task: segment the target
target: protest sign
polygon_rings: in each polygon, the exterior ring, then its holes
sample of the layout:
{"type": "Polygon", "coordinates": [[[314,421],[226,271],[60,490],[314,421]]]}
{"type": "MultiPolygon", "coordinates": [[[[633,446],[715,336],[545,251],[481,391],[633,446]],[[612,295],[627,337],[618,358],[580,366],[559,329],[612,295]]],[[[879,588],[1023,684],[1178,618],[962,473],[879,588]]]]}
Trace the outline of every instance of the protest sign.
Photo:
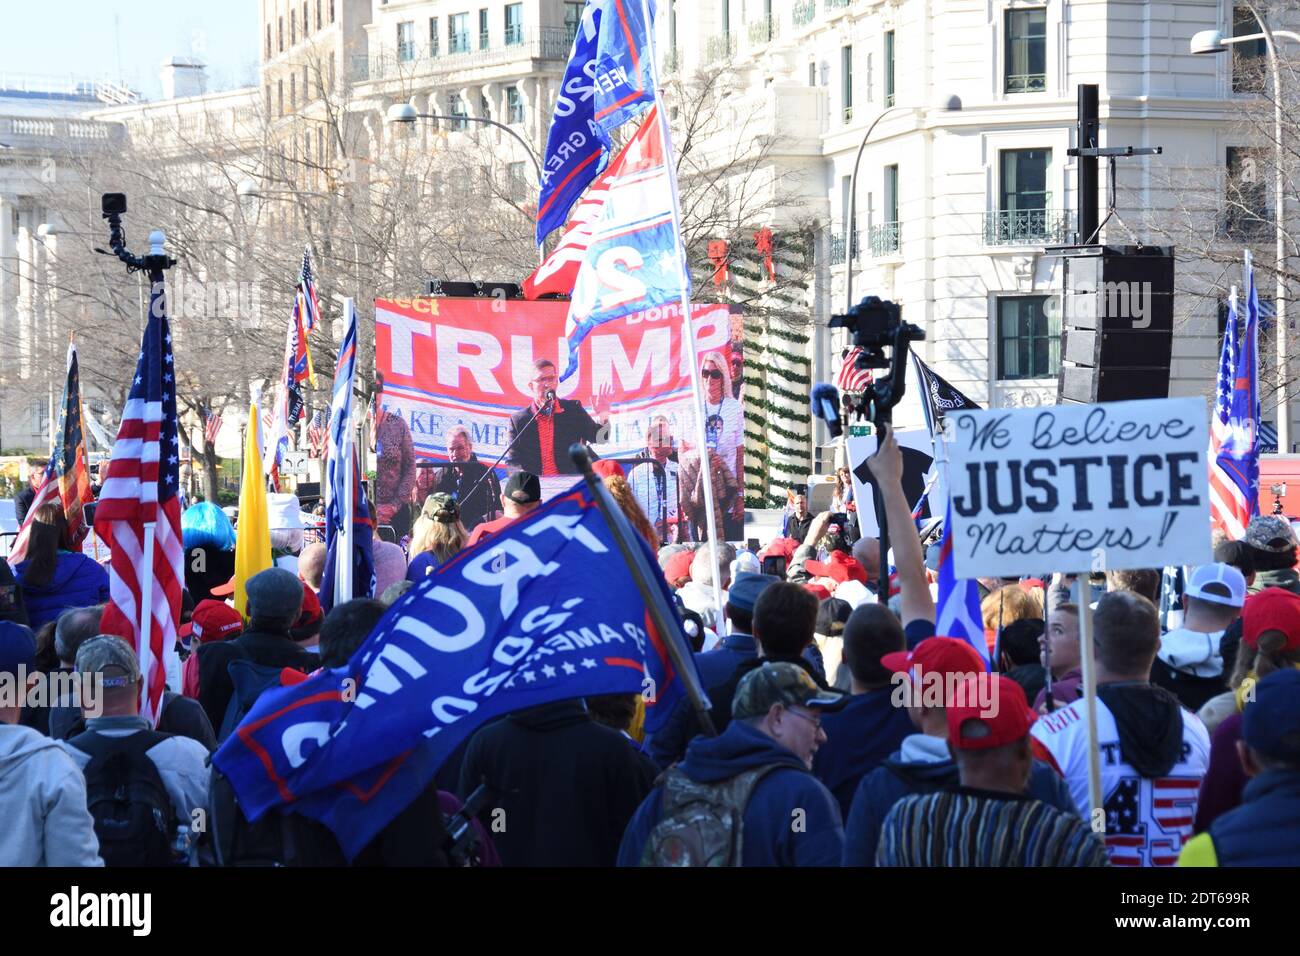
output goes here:
{"type": "Polygon", "coordinates": [[[1208,509],[1207,410],[1202,398],[1181,398],[1033,409],[956,411],[947,416],[948,484],[952,507],[954,553],[958,578],[1159,567],[1169,564],[1197,564],[1211,561],[1208,509]]]}
{"type": "MultiPolygon", "coordinates": [[[[874,501],[875,480],[867,464],[868,458],[875,453],[878,443],[876,435],[848,437],[847,445],[860,533],[864,536],[878,537],[879,530],[874,501]]],[[[904,465],[903,488],[910,507],[916,508],[931,478],[933,465],[933,442],[927,429],[906,429],[894,433],[902,451],[904,465]]],[[[941,479],[929,488],[925,505],[917,518],[928,519],[931,515],[943,513],[944,490],[941,479]]]]}

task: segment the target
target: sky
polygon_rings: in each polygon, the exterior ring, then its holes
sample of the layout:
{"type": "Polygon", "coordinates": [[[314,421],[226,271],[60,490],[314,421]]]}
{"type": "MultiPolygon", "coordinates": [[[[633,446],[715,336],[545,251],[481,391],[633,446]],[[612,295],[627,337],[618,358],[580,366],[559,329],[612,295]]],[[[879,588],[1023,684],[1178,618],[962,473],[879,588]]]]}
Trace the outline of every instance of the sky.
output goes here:
{"type": "Polygon", "coordinates": [[[0,0],[5,29],[0,34],[0,72],[122,80],[149,99],[161,98],[160,65],[173,55],[196,56],[208,65],[208,89],[214,91],[256,84],[259,53],[258,0],[0,0]]]}

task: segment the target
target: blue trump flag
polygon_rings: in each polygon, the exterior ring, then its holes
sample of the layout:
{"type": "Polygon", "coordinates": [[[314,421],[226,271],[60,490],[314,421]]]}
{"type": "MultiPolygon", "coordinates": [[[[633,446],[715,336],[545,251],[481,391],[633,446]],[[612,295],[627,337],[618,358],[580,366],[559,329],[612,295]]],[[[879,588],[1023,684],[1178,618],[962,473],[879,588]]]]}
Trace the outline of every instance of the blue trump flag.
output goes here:
{"type": "MultiPolygon", "coordinates": [[[[424,789],[443,760],[480,726],[506,713],[559,700],[609,693],[642,693],[647,699],[647,731],[658,730],[684,692],[683,677],[675,672],[666,643],[681,636],[657,634],[631,571],[621,558],[614,535],[584,482],[436,569],[394,604],[346,666],[316,673],[302,684],[266,692],[214,756],[214,764],[230,781],[249,820],[282,806],[327,824],[351,859],[424,789]]],[[[661,574],[652,583],[666,604],[671,598],[661,574]]],[[[646,562],[657,568],[645,542],[639,542],[646,562]]]]}
{"type": "Polygon", "coordinates": [[[561,380],[577,371],[579,347],[590,331],[598,325],[645,309],[677,302],[691,289],[690,278],[676,237],[673,183],[667,165],[663,127],[657,106],[650,109],[626,149],[621,152],[606,176],[608,186],[575,282],[565,329],[570,354],[561,380]]]}
{"type": "MultiPolygon", "coordinates": [[[[610,132],[634,117],[642,104],[653,100],[652,63],[647,51],[649,25],[644,18],[641,0],[587,0],[557,99],[545,151],[537,217],[536,240],[540,245],[548,234],[565,224],[572,206],[605,167],[611,147],[610,132]]],[[[654,5],[648,4],[652,23],[654,5]]]]}

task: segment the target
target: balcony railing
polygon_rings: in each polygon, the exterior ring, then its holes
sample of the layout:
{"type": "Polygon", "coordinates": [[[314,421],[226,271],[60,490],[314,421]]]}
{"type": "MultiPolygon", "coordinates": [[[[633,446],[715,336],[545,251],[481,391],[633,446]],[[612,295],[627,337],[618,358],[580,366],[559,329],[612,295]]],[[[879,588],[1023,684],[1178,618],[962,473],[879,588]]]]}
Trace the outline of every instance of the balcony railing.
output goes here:
{"type": "Polygon", "coordinates": [[[524,35],[522,26],[507,26],[505,33],[505,44],[508,46],[518,45],[523,43],[524,35]]]}
{"type": "Polygon", "coordinates": [[[490,35],[488,30],[484,29],[479,32],[479,50],[487,50],[490,46],[490,35]]]}
{"type": "MultiPolygon", "coordinates": [[[[845,263],[845,233],[842,227],[837,228],[833,227],[830,237],[830,264],[839,265],[845,263]]],[[[854,262],[860,258],[862,244],[860,232],[854,234],[852,255],[854,262]]]]}
{"type": "Polygon", "coordinates": [[[900,242],[901,224],[896,221],[873,225],[869,231],[869,240],[871,255],[875,258],[894,254],[900,251],[900,242]]]}
{"type": "Polygon", "coordinates": [[[446,53],[440,55],[437,49],[428,47],[416,48],[408,61],[401,58],[402,51],[394,48],[382,49],[375,54],[354,56],[352,60],[352,79],[359,82],[374,81],[415,74],[457,72],[514,63],[522,59],[567,60],[572,42],[564,28],[543,28],[526,32],[521,43],[506,43],[484,50],[470,50],[468,34],[452,34],[453,42],[446,53]]]}
{"type": "Polygon", "coordinates": [[[748,39],[751,46],[763,45],[777,38],[779,31],[779,22],[774,15],[768,15],[760,18],[748,26],[748,39]]]}
{"type": "Polygon", "coordinates": [[[1024,209],[1020,210],[1000,210],[986,213],[984,217],[984,245],[1003,246],[1053,244],[1065,243],[1071,223],[1070,211],[1055,209],[1024,209]]]}
{"type": "Polygon", "coordinates": [[[847,8],[852,2],[852,0],[824,0],[825,7],[828,11],[833,10],[847,8]]]}
{"type": "Polygon", "coordinates": [[[1006,76],[1006,93],[1023,93],[1042,92],[1046,90],[1046,74],[1036,73],[1034,74],[1010,74],[1006,76]]]}
{"type": "Polygon", "coordinates": [[[737,47],[736,38],[733,34],[723,34],[708,38],[705,45],[704,56],[706,63],[713,63],[728,59],[735,55],[737,47]]]}
{"type": "Polygon", "coordinates": [[[397,49],[397,57],[400,62],[412,62],[415,58],[415,44],[412,42],[399,42],[397,49]]]}
{"type": "Polygon", "coordinates": [[[792,13],[793,23],[796,28],[804,26],[811,22],[815,15],[815,0],[800,0],[794,4],[792,13]]]}

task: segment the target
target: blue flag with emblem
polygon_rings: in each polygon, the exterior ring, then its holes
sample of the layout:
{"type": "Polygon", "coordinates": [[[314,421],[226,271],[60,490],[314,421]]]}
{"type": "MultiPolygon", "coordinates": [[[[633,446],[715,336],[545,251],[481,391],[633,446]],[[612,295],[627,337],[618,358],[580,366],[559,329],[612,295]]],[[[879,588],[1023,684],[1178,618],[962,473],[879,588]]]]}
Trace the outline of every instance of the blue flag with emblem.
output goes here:
{"type": "Polygon", "coordinates": [[[654,99],[652,62],[647,52],[648,34],[654,15],[653,0],[646,4],[651,20],[647,24],[641,0],[587,0],[576,33],[570,57],[558,94],[546,146],[537,216],[536,241],[540,245],[548,234],[566,223],[571,208],[609,161],[610,132],[635,117],[643,105],[654,99]]]}
{"type": "MultiPolygon", "coordinates": [[[[345,666],[317,673],[303,683],[266,692],[212,759],[229,780],[248,819],[254,820],[273,808],[286,807],[330,826],[351,859],[427,786],[439,765],[476,729],[503,714],[564,699],[614,693],[641,693],[646,699],[646,731],[657,731],[685,691],[665,642],[682,637],[657,634],[631,571],[621,558],[615,538],[584,482],[440,566],[399,599],[345,666]]],[[[661,574],[651,581],[665,604],[672,600],[661,574]]],[[[646,562],[657,567],[646,543],[637,539],[646,562]]]]}

